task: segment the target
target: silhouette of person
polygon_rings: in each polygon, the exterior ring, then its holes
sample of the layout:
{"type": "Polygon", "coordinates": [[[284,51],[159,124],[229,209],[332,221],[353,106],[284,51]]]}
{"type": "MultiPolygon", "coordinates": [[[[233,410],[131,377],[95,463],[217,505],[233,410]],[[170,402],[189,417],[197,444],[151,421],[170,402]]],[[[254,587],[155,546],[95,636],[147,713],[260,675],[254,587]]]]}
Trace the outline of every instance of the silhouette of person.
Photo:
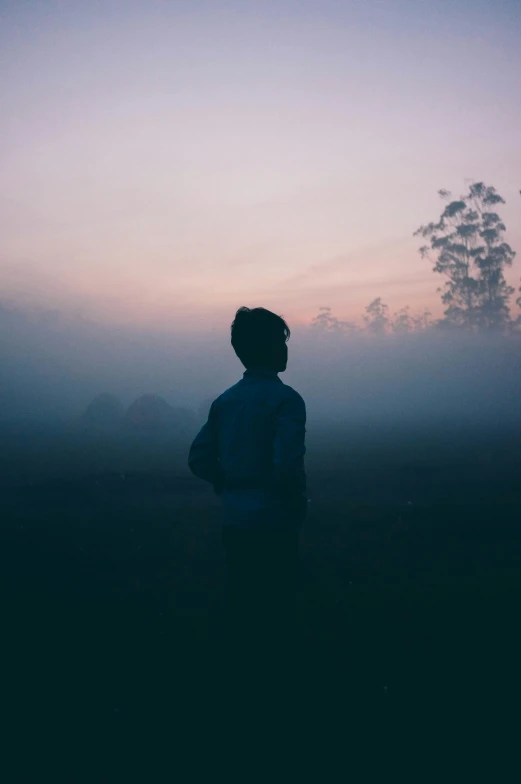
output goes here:
{"type": "Polygon", "coordinates": [[[304,465],[306,420],[305,402],[297,392],[281,381],[278,374],[286,370],[290,331],[283,318],[265,309],[240,307],[231,326],[231,343],[245,370],[241,380],[222,394],[212,403],[206,424],[202,428],[190,448],[189,467],[195,475],[211,483],[222,501],[222,539],[227,559],[228,575],[228,638],[234,646],[246,647],[252,654],[278,658],[290,651],[294,642],[298,537],[307,509],[306,475],[304,465]]]}

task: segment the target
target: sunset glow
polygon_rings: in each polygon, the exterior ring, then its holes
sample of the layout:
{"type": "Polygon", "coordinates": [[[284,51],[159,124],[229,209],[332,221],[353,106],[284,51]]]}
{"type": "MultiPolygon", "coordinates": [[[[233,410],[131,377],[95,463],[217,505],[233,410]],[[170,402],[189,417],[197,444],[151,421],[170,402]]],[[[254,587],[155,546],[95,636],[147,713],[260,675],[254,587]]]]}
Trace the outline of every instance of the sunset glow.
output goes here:
{"type": "Polygon", "coordinates": [[[321,306],[330,306],[340,318],[358,319],[371,298],[382,296],[393,311],[405,306],[441,313],[437,287],[441,282],[418,255],[414,229],[439,215],[438,188],[463,191],[469,179],[486,180],[508,201],[502,210],[509,242],[519,255],[506,277],[517,286],[521,269],[521,77],[521,6],[516,1],[348,2],[231,2],[225,5],[193,1],[3,2],[2,6],[2,149],[0,274],[5,299],[83,313],[95,319],[124,323],[218,325],[240,304],[264,304],[298,323],[309,321],[321,306]]]}

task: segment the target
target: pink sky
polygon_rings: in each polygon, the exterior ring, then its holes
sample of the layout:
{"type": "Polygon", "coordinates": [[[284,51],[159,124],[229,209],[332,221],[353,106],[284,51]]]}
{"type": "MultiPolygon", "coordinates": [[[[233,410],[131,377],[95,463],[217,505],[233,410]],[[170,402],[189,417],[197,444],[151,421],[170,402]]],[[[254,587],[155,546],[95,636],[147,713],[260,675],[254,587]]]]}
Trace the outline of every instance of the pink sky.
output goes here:
{"type": "Polygon", "coordinates": [[[439,215],[438,188],[449,188],[457,196],[473,178],[495,186],[508,202],[501,211],[507,226],[507,239],[519,255],[508,277],[518,287],[521,274],[521,64],[519,3],[500,0],[496,3],[435,0],[429,3],[391,2],[239,2],[220,8],[208,2],[118,1],[102,3],[54,2],[3,3],[2,43],[6,65],[1,74],[3,136],[0,193],[0,273],[6,298],[84,312],[94,318],[118,322],[218,326],[241,304],[267,306],[298,322],[308,321],[325,305],[342,318],[356,319],[375,296],[382,296],[394,311],[405,305],[440,313],[438,278],[418,255],[414,229],[439,215]]]}

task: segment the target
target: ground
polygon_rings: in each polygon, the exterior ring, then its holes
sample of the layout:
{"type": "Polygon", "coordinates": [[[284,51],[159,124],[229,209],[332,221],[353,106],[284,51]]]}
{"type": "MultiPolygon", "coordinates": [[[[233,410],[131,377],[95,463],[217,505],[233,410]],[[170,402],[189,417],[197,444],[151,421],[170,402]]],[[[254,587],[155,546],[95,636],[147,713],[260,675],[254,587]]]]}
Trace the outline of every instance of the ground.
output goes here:
{"type": "MultiPolygon", "coordinates": [[[[99,764],[131,732],[172,749],[180,738],[202,738],[203,726],[213,735],[229,722],[230,696],[216,652],[223,597],[224,564],[218,520],[218,502],[206,486],[189,476],[184,466],[184,445],[149,444],[129,461],[128,450],[98,442],[81,445],[82,467],[67,468],[79,444],[52,436],[8,456],[9,438],[4,438],[2,459],[9,465],[1,495],[1,567],[6,684],[4,702],[15,737],[38,768],[40,756],[59,746],[62,762],[70,749],[70,781],[80,780],[81,761],[99,764]]],[[[521,581],[521,502],[520,463],[513,436],[486,440],[486,448],[461,438],[443,448],[443,439],[427,448],[426,437],[397,440],[357,450],[332,437],[317,440],[309,457],[311,505],[308,520],[301,537],[298,683],[305,728],[340,733],[345,744],[349,723],[386,734],[427,721],[446,723],[461,714],[464,727],[485,707],[488,715],[507,715],[519,653],[518,622],[521,581]]],[[[120,781],[108,775],[86,777],[91,781],[120,781]]]]}

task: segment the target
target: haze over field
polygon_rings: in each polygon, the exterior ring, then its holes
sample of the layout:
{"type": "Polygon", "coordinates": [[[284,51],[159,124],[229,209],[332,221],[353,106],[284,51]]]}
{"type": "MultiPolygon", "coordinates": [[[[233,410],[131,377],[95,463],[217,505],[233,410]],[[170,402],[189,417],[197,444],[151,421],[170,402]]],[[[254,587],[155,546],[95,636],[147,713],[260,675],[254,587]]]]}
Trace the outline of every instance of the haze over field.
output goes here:
{"type": "MultiPolygon", "coordinates": [[[[409,334],[376,336],[363,334],[353,337],[303,327],[295,329],[290,340],[290,362],[282,380],[300,390],[307,402],[311,428],[326,424],[352,426],[362,420],[375,421],[392,426],[409,423],[420,425],[473,422],[476,427],[511,427],[519,425],[519,389],[521,385],[521,356],[518,336],[469,335],[433,330],[409,334]]],[[[139,395],[147,393],[161,394],[171,405],[187,407],[197,412],[204,404],[240,378],[243,368],[230,347],[228,330],[189,334],[110,327],[53,315],[37,316],[4,309],[0,311],[0,362],[3,378],[0,401],[0,422],[34,420],[42,422],[65,421],[79,416],[94,396],[103,391],[118,396],[126,406],[139,395]]]]}

